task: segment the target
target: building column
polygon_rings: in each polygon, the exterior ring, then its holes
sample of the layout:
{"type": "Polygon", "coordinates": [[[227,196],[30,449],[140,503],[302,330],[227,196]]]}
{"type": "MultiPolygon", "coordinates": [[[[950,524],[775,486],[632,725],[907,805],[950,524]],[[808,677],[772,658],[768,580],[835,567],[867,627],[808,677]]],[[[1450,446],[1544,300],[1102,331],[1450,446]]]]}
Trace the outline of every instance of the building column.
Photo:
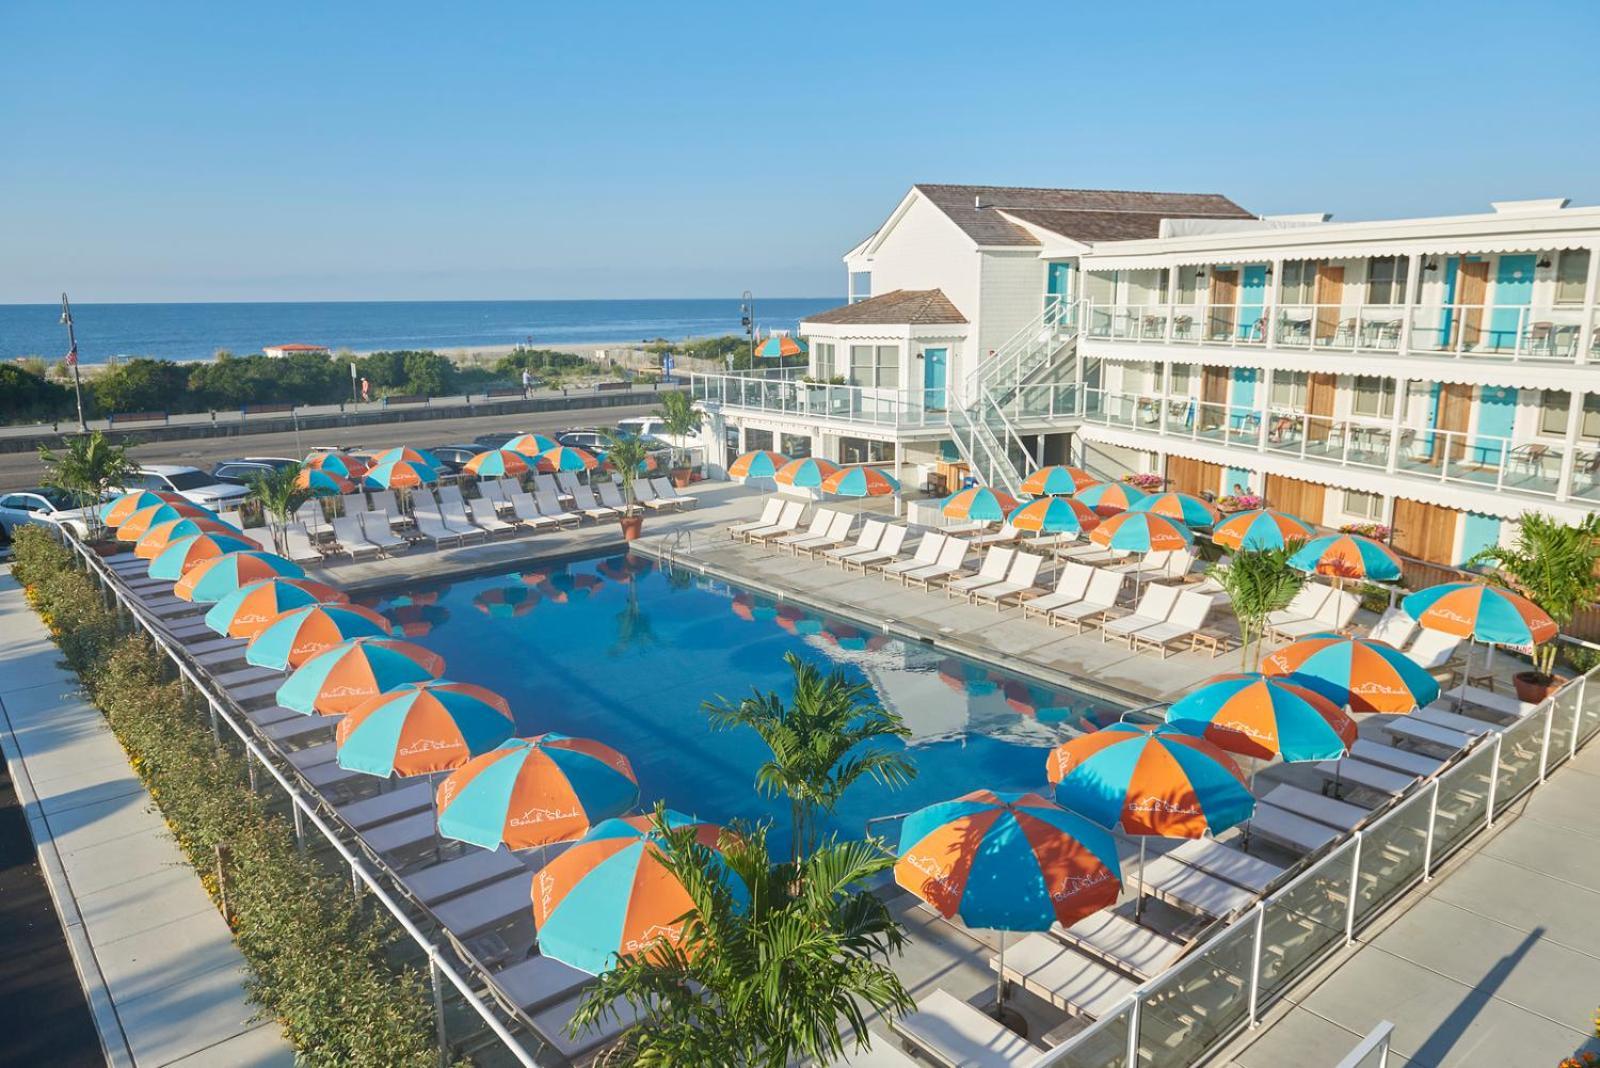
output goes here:
{"type": "Polygon", "coordinates": [[[1402,317],[1398,348],[1399,354],[1409,353],[1416,295],[1422,283],[1421,273],[1423,256],[1414,252],[1409,256],[1406,282],[1402,297],[1402,317]]]}
{"type": "Polygon", "coordinates": [[[1396,472],[1398,467],[1401,434],[1404,428],[1404,417],[1409,394],[1409,380],[1396,377],[1394,404],[1390,424],[1390,437],[1388,455],[1386,462],[1386,471],[1392,474],[1396,472]]]}
{"type": "Polygon", "coordinates": [[[1277,349],[1279,320],[1276,313],[1283,271],[1283,260],[1281,256],[1271,260],[1269,264],[1270,280],[1266,290],[1263,314],[1268,316],[1264,336],[1266,348],[1273,350],[1277,349]]]}
{"type": "MultiPolygon", "coordinates": [[[[1570,392],[1568,419],[1564,437],[1563,451],[1560,460],[1556,499],[1564,502],[1570,498],[1572,484],[1576,463],[1576,455],[1581,437],[1584,403],[1586,395],[1582,389],[1574,388],[1570,392]]],[[[1591,255],[1591,266],[1596,257],[1591,255]]],[[[1591,269],[1591,283],[1594,273],[1591,269]]]]}
{"type": "Polygon", "coordinates": [[[1597,317],[1596,307],[1597,295],[1600,295],[1600,247],[1589,248],[1589,260],[1584,299],[1585,309],[1585,328],[1578,340],[1577,362],[1584,363],[1589,362],[1594,343],[1594,331],[1600,328],[1600,317],[1597,317]]]}

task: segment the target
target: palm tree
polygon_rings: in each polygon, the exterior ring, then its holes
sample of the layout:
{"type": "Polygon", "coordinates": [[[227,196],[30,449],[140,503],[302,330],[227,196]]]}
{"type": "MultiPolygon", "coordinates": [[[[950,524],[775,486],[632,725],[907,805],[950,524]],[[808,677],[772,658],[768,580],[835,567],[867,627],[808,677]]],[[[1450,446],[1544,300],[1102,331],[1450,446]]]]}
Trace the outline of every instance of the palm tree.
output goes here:
{"type": "Polygon", "coordinates": [[[625,505],[625,514],[631,514],[636,506],[634,491],[634,481],[649,458],[649,448],[643,439],[637,435],[623,434],[608,430],[604,432],[605,448],[605,459],[614,469],[619,480],[625,505]]]}
{"type": "Polygon", "coordinates": [[[138,465],[129,457],[127,447],[114,444],[98,430],[88,434],[64,440],[60,453],[39,445],[39,457],[46,470],[44,483],[68,494],[77,507],[85,510],[85,520],[91,541],[98,539],[102,530],[98,508],[94,507],[112,488],[126,483],[138,472],[138,465]]]}
{"type": "Polygon", "coordinates": [[[667,829],[659,809],[656,819],[664,865],[687,890],[693,909],[683,917],[683,936],[676,945],[659,944],[619,958],[586,994],[569,1028],[576,1035],[619,1013],[618,1004],[627,1004],[638,1016],[614,1052],[616,1063],[646,1066],[715,1065],[730,1068],[782,1068],[801,1059],[831,1064],[850,1046],[857,1051],[869,1047],[868,1019],[876,1013],[895,1018],[915,1005],[888,964],[907,939],[884,903],[862,886],[894,863],[894,858],[869,841],[827,841],[802,862],[772,863],[764,827],[724,834],[716,851],[696,842],[693,827],[667,829]]]}
{"type": "Polygon", "coordinates": [[[295,512],[312,494],[298,483],[301,465],[295,464],[264,472],[249,481],[249,499],[259,504],[273,533],[274,543],[280,552],[285,550],[284,537],[285,528],[295,512]]]}
{"type": "Polygon", "coordinates": [[[1268,615],[1286,607],[1305,585],[1306,576],[1288,564],[1288,560],[1299,547],[1298,542],[1281,549],[1235,552],[1229,563],[1212,568],[1208,573],[1227,593],[1240,626],[1241,644],[1241,670],[1249,670],[1251,646],[1255,641],[1254,661],[1258,666],[1262,651],[1260,646],[1268,615]]]}
{"type": "MultiPolygon", "coordinates": [[[[675,391],[664,395],[658,413],[662,421],[664,431],[676,440],[698,432],[701,425],[701,413],[695,410],[693,401],[687,392],[675,391]]],[[[686,466],[679,461],[686,459],[687,452],[674,443],[672,447],[673,465],[675,470],[686,466]]]]}
{"type": "MultiPolygon", "coordinates": [[[[1469,562],[1470,566],[1492,565],[1487,577],[1494,583],[1525,596],[1545,611],[1560,626],[1566,626],[1578,612],[1595,604],[1600,595],[1600,515],[1590,514],[1579,524],[1565,524],[1546,514],[1526,513],[1520,521],[1518,539],[1512,547],[1493,546],[1480,551],[1469,562]]],[[[1540,684],[1547,685],[1552,681],[1558,644],[1552,640],[1534,648],[1531,659],[1540,684]]]]}
{"type": "Polygon", "coordinates": [[[850,682],[841,670],[826,675],[791,652],[784,657],[794,676],[794,696],[787,706],[779,693],[755,691],[737,704],[720,697],[703,705],[715,730],[746,726],[756,731],[770,750],[770,757],[756,771],[756,786],[766,796],[786,795],[790,800],[793,829],[793,856],[799,859],[816,834],[820,818],[833,812],[846,789],[867,776],[895,789],[916,777],[915,763],[902,753],[882,748],[862,748],[866,743],[883,738],[905,739],[911,735],[899,715],[869,700],[870,684],[850,682]]]}

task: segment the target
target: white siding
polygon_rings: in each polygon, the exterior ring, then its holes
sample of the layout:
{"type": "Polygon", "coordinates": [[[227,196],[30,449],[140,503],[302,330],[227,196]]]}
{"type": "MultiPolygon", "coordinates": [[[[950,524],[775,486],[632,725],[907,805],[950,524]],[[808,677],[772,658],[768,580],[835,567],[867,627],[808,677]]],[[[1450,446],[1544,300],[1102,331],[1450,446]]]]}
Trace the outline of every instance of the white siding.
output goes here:
{"type": "Polygon", "coordinates": [[[1038,258],[1036,251],[1023,250],[1018,252],[981,252],[981,318],[977,321],[976,350],[983,358],[991,349],[996,349],[1041,313],[1046,282],[1046,263],[1038,258]]]}
{"type": "Polygon", "coordinates": [[[905,213],[896,221],[875,252],[846,259],[849,271],[870,271],[872,275],[872,294],[877,296],[899,289],[941,289],[969,321],[977,321],[979,301],[977,256],[972,240],[942,212],[919,195],[914,196],[905,213]]]}

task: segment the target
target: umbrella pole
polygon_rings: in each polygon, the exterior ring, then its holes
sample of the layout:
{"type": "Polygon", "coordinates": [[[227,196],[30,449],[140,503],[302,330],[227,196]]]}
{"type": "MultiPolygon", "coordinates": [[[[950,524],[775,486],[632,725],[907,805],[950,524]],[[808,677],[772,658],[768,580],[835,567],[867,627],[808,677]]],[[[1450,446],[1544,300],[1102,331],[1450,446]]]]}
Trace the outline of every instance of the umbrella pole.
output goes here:
{"type": "Polygon", "coordinates": [[[998,971],[996,1001],[996,1018],[1004,1023],[1005,964],[1006,936],[1006,931],[1002,929],[998,932],[1000,938],[998,960],[998,971]]]}
{"type": "Polygon", "coordinates": [[[1135,909],[1135,921],[1138,922],[1142,916],[1144,904],[1144,870],[1147,842],[1147,836],[1141,835],[1139,839],[1140,843],[1140,855],[1137,886],[1138,892],[1135,909]]]}
{"type": "Polygon", "coordinates": [[[1455,694],[1454,711],[1459,713],[1464,703],[1466,688],[1471,675],[1471,667],[1476,641],[1469,639],[1469,646],[1463,664],[1461,683],[1455,687],[1455,694]]]}

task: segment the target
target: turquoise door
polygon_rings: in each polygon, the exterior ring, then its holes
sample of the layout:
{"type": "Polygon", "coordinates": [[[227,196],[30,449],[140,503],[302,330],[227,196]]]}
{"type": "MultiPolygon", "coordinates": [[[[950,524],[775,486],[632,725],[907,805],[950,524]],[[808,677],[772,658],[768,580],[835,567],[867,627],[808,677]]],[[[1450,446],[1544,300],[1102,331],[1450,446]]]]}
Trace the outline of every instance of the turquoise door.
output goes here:
{"type": "Polygon", "coordinates": [[[923,374],[924,404],[927,409],[942,410],[946,407],[945,392],[946,384],[947,348],[925,348],[923,352],[924,376],[923,374]]]}
{"type": "Polygon", "coordinates": [[[1492,302],[1495,306],[1491,316],[1488,342],[1490,348],[1500,351],[1509,351],[1515,348],[1521,335],[1526,330],[1525,309],[1531,304],[1535,259],[1534,255],[1503,255],[1499,257],[1492,302]]]}
{"type": "Polygon", "coordinates": [[[1266,265],[1249,265],[1244,267],[1241,278],[1241,291],[1239,299],[1238,340],[1262,340],[1264,336],[1256,331],[1265,327],[1261,322],[1265,301],[1267,274],[1266,265]]]}
{"type": "Polygon", "coordinates": [[[1072,264],[1063,262],[1052,262],[1048,264],[1046,304],[1047,310],[1053,310],[1058,315],[1071,301],[1072,264]]]}

